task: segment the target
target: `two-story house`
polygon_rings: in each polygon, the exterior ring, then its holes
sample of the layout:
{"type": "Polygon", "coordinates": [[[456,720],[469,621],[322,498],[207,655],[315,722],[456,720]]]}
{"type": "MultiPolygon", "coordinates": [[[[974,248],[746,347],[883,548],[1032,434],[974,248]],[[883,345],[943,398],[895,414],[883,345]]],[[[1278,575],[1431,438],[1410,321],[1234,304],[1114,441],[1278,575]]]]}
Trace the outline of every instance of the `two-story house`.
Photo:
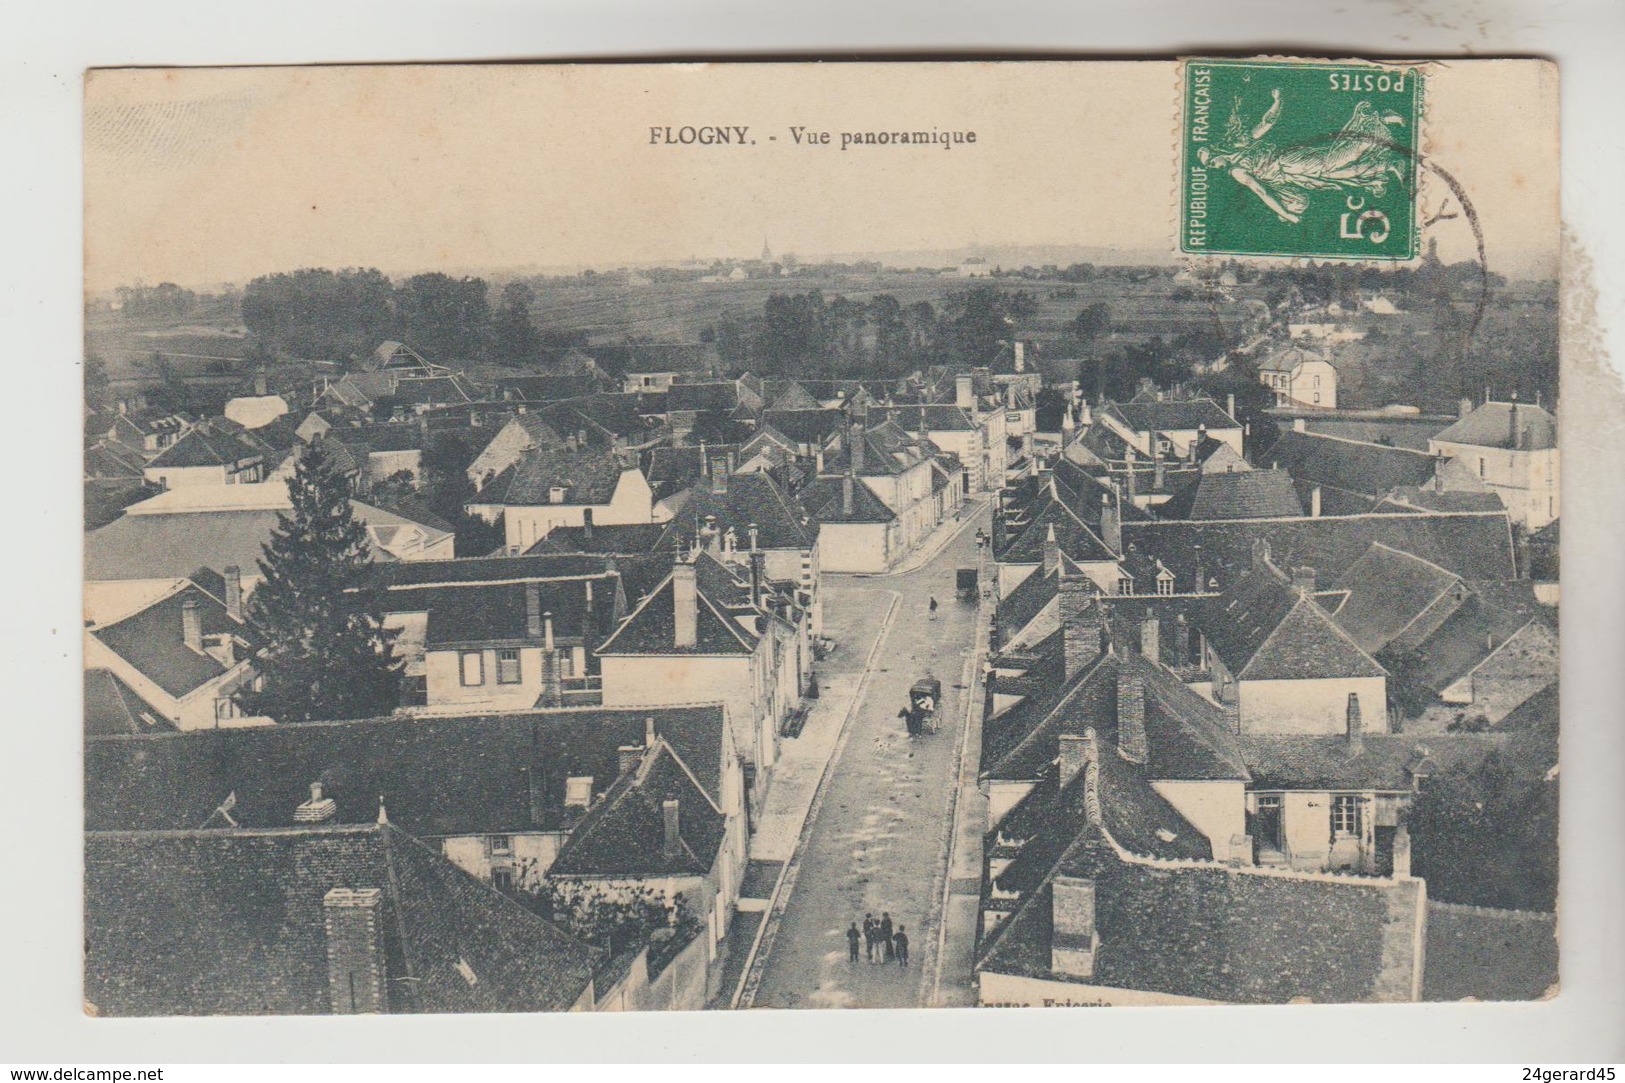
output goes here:
{"type": "Polygon", "coordinates": [[[1487,401],[1429,439],[1429,451],[1461,461],[1486,486],[1501,496],[1512,520],[1534,532],[1560,517],[1561,480],[1556,417],[1538,405],[1514,401],[1487,401]]]}

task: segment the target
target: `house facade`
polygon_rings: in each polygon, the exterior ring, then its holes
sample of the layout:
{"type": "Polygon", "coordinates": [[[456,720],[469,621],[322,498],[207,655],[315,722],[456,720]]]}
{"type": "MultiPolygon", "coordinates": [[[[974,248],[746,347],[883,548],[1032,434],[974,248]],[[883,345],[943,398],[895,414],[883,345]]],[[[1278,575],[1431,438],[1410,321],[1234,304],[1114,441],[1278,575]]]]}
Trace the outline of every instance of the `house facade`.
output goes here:
{"type": "Polygon", "coordinates": [[[1515,402],[1487,401],[1430,439],[1429,451],[1461,461],[1486,486],[1500,495],[1512,520],[1534,533],[1561,516],[1561,479],[1556,418],[1541,406],[1515,402]]]}

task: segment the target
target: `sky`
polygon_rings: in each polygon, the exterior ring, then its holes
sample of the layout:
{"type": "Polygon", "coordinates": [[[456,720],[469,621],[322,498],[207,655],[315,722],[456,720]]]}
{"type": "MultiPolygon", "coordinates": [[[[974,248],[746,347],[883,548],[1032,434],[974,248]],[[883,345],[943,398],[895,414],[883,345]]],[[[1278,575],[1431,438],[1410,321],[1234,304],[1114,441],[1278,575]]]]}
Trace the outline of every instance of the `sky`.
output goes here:
{"type": "MultiPolygon", "coordinates": [[[[86,285],[94,292],[137,281],[206,286],[304,266],[375,266],[389,273],[615,266],[758,255],[763,245],[802,256],[1040,245],[1119,249],[1129,263],[1171,254],[1175,245],[1179,86],[1173,61],[1087,63],[548,65],[101,70],[86,85],[86,285]],[[975,131],[975,144],[839,149],[840,132],[865,129],[975,131]],[[664,145],[664,128],[746,126],[754,145],[664,145]],[[791,127],[832,133],[829,146],[796,144],[791,127]]],[[[1550,275],[1558,253],[1556,69],[1533,61],[1453,61],[1429,67],[1423,153],[1461,182],[1483,227],[1490,269],[1513,276],[1550,275]]],[[[1446,261],[1473,258],[1473,238],[1459,214],[1433,228],[1446,261]]],[[[1424,213],[1444,195],[1433,182],[1423,186],[1424,213]]]]}

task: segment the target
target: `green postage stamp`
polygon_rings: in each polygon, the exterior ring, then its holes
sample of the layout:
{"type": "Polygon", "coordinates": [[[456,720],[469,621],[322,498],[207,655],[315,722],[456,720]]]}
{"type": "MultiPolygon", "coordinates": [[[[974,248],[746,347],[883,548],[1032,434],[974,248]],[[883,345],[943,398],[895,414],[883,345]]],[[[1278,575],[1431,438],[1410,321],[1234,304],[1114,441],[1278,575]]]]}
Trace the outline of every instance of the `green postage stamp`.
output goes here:
{"type": "Polygon", "coordinates": [[[1419,132],[1423,94],[1422,75],[1413,67],[1342,63],[1192,59],[1184,62],[1180,247],[1184,253],[1404,261],[1417,255],[1416,220],[1419,132]]]}

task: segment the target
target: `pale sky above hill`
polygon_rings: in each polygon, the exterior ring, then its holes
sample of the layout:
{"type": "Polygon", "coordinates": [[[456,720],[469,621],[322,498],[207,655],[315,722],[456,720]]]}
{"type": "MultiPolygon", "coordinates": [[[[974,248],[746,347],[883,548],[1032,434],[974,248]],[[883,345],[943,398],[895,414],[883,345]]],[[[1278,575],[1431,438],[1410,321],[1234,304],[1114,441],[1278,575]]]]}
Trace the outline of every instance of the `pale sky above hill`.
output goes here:
{"type": "MultiPolygon", "coordinates": [[[[421,270],[624,265],[689,258],[754,258],[765,240],[779,253],[893,252],[1018,245],[1117,246],[1138,257],[1174,248],[1179,88],[1173,62],[1037,63],[982,62],[947,65],[898,64],[298,68],[99,71],[86,80],[86,285],[95,291],[138,281],[209,285],[302,266],[375,266],[395,275],[421,270]],[[975,130],[975,145],[838,149],[842,130],[975,130]],[[651,146],[650,128],[747,125],[755,146],[651,146]],[[792,125],[834,133],[829,147],[797,146],[792,125]]],[[[1556,70],[1534,62],[1454,61],[1429,71],[1424,154],[1459,180],[1483,225],[1490,268],[1514,276],[1550,274],[1558,255],[1556,70]]],[[[1472,257],[1472,237],[1460,216],[1435,229],[1448,262],[1472,257]]],[[[1444,194],[1437,182],[1424,186],[1424,211],[1444,194]]]]}

